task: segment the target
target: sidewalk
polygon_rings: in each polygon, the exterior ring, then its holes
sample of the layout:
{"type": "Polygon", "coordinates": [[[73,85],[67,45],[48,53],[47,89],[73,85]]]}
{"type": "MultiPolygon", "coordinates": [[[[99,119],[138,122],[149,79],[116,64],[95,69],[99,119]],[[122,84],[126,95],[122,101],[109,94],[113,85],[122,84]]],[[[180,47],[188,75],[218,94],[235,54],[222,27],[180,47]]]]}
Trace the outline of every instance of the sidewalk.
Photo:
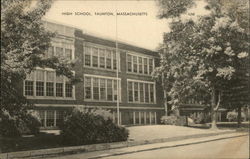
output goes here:
{"type": "Polygon", "coordinates": [[[130,133],[129,140],[125,142],[108,143],[88,145],[68,147],[55,148],[51,149],[47,149],[27,151],[23,151],[8,153],[0,154],[0,159],[23,158],[37,158],[53,156],[58,156],[77,153],[83,153],[87,155],[87,153],[91,153],[96,154],[93,151],[111,150],[112,152],[116,149],[128,147],[136,148],[134,146],[159,143],[171,143],[176,141],[180,141],[188,139],[195,139],[226,134],[236,134],[234,130],[218,130],[202,129],[198,129],[186,127],[177,126],[161,125],[152,125],[150,126],[140,126],[128,127],[130,133]]]}

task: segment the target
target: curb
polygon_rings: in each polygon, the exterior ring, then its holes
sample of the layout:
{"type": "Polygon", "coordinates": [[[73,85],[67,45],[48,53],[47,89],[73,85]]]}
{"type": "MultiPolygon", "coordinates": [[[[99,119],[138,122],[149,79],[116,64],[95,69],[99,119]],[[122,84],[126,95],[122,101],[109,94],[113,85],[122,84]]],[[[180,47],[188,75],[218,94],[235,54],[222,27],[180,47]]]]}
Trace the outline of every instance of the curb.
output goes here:
{"type": "Polygon", "coordinates": [[[150,148],[141,150],[138,150],[126,152],[121,152],[110,154],[103,155],[87,158],[90,159],[97,159],[101,158],[106,157],[116,156],[129,154],[141,152],[148,151],[156,150],[166,148],[178,147],[183,146],[198,144],[210,142],[226,139],[234,138],[238,137],[247,136],[247,134],[243,134],[245,135],[240,135],[227,137],[223,137],[221,138],[208,140],[202,141],[198,141],[190,143],[180,144],[173,145],[169,146],[162,146],[154,148],[150,148]]]}
{"type": "Polygon", "coordinates": [[[80,153],[97,151],[113,149],[129,147],[134,146],[150,144],[168,142],[177,141],[194,138],[199,138],[211,136],[221,135],[225,134],[236,133],[236,131],[227,131],[225,132],[221,132],[209,133],[192,135],[184,136],[180,136],[169,138],[155,139],[151,140],[131,141],[118,142],[110,143],[97,144],[78,146],[67,147],[57,148],[45,149],[26,151],[22,151],[6,153],[0,154],[0,159],[13,159],[36,158],[40,158],[56,156],[80,153]]]}

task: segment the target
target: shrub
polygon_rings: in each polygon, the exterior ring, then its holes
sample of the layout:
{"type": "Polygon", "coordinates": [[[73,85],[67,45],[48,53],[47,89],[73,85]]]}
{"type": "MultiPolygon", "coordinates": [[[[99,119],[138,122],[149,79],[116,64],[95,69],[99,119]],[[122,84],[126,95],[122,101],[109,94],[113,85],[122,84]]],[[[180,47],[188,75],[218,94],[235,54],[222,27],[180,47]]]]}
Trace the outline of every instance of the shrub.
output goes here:
{"type": "MultiPolygon", "coordinates": [[[[232,121],[237,121],[238,113],[239,112],[233,111],[227,113],[227,117],[226,117],[230,123],[232,121]]],[[[246,117],[244,113],[242,111],[241,114],[241,120],[244,121],[245,117],[246,117]]]]}
{"type": "Polygon", "coordinates": [[[105,142],[110,142],[123,141],[127,140],[128,136],[128,130],[123,127],[121,127],[117,125],[112,122],[112,116],[110,112],[105,110],[97,109],[83,109],[75,108],[74,110],[67,115],[63,123],[60,127],[61,131],[61,136],[62,134],[64,144],[68,145],[72,145],[91,144],[105,142]]]}
{"type": "Polygon", "coordinates": [[[6,113],[1,114],[0,123],[0,133],[2,136],[11,137],[16,137],[20,136],[24,134],[37,134],[39,133],[40,121],[38,117],[32,112],[31,111],[24,114],[23,113],[21,117],[11,117],[6,113]]]}
{"type": "Polygon", "coordinates": [[[165,124],[166,125],[175,125],[182,126],[187,125],[187,120],[185,116],[180,116],[173,115],[169,116],[162,116],[161,119],[161,123],[165,124]]]}

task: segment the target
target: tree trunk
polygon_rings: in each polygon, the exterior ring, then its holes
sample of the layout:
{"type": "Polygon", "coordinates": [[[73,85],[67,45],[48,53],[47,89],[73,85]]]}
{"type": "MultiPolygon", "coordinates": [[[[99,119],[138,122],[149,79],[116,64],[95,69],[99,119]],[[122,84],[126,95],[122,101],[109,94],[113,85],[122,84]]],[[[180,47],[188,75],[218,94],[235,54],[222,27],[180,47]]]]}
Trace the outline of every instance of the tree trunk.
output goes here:
{"type": "Polygon", "coordinates": [[[212,94],[211,103],[211,129],[218,129],[217,124],[217,110],[215,110],[216,106],[216,93],[215,88],[212,89],[212,93],[211,96],[212,94]]]}
{"type": "Polygon", "coordinates": [[[241,127],[241,106],[238,106],[238,114],[237,118],[238,126],[237,124],[238,128],[241,127]]]}

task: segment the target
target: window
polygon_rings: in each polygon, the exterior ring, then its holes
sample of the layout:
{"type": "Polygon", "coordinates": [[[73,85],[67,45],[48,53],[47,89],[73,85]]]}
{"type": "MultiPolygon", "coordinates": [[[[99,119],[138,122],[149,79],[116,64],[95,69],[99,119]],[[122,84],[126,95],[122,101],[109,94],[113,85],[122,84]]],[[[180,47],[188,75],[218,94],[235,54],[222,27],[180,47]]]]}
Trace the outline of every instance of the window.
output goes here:
{"type": "Polygon", "coordinates": [[[149,59],[149,74],[151,74],[153,70],[153,59],[149,59]]]}
{"type": "Polygon", "coordinates": [[[138,57],[139,67],[139,73],[143,73],[143,68],[142,61],[142,57],[138,57]]]}
{"type": "Polygon", "coordinates": [[[60,125],[61,123],[62,125],[63,119],[64,112],[62,111],[56,111],[56,126],[60,125]]]}
{"type": "Polygon", "coordinates": [[[85,66],[91,66],[91,48],[90,47],[86,47],[85,49],[85,53],[84,56],[85,54],[84,59],[85,66]]]}
{"type": "Polygon", "coordinates": [[[129,102],[133,102],[133,87],[132,82],[128,82],[128,96],[129,102]]]}
{"type": "Polygon", "coordinates": [[[155,84],[154,84],[151,82],[135,81],[137,80],[133,81],[129,80],[128,83],[127,90],[128,88],[128,100],[129,102],[142,103],[155,103],[155,84]]]}
{"type": "Polygon", "coordinates": [[[137,56],[132,56],[133,58],[133,72],[137,73],[137,65],[138,67],[137,62],[137,56]]]}
{"type": "Polygon", "coordinates": [[[68,82],[65,84],[65,96],[68,97],[72,97],[72,84],[68,82]]]}
{"type": "Polygon", "coordinates": [[[93,97],[95,100],[99,100],[99,82],[98,78],[93,78],[93,97]]]}
{"type": "Polygon", "coordinates": [[[139,101],[139,93],[138,88],[139,88],[138,84],[140,84],[138,82],[134,82],[134,101],[137,102],[139,101]]]}
{"type": "Polygon", "coordinates": [[[46,85],[46,96],[54,96],[54,72],[47,71],[47,73],[46,71],[47,75],[46,78],[47,76],[46,85]]]}
{"type": "Polygon", "coordinates": [[[46,126],[45,121],[45,111],[42,110],[38,111],[38,112],[41,122],[41,126],[44,127],[46,126]]]}
{"type": "Polygon", "coordinates": [[[37,79],[36,84],[36,96],[44,96],[44,71],[40,70],[37,70],[36,75],[36,81],[37,79]]]}
{"type": "Polygon", "coordinates": [[[106,100],[106,80],[104,79],[100,79],[100,99],[102,100],[106,100]]]}
{"type": "Polygon", "coordinates": [[[25,81],[25,95],[28,96],[33,96],[34,95],[33,88],[33,84],[34,86],[33,81],[25,81]]]}
{"type": "Polygon", "coordinates": [[[48,98],[55,97],[61,97],[63,98],[68,97],[72,98],[73,96],[73,87],[70,83],[70,86],[69,83],[66,83],[67,81],[66,77],[62,76],[57,76],[54,70],[46,70],[36,69],[33,74],[28,75],[25,81],[24,82],[24,95],[29,96],[48,98]]]}
{"type": "Polygon", "coordinates": [[[99,49],[99,58],[100,64],[100,68],[105,68],[105,50],[103,49],[99,49]]]}
{"type": "Polygon", "coordinates": [[[144,56],[144,57],[136,55],[127,54],[127,72],[130,72],[142,74],[149,74],[149,73],[151,74],[154,68],[153,58],[147,57],[144,56]]]}
{"type": "Polygon", "coordinates": [[[147,58],[143,58],[144,62],[144,74],[148,74],[148,60],[147,62],[148,59],[147,58]]]}
{"type": "Polygon", "coordinates": [[[107,54],[106,59],[106,67],[107,69],[111,69],[111,50],[106,50],[106,56],[107,54]]]}
{"type": "Polygon", "coordinates": [[[96,48],[92,48],[92,66],[94,67],[98,67],[98,49],[96,48]]]}
{"type": "Polygon", "coordinates": [[[41,126],[44,127],[55,127],[59,125],[63,122],[63,119],[64,111],[60,110],[38,110],[38,113],[41,120],[41,126]]]}
{"type": "Polygon", "coordinates": [[[84,86],[85,84],[85,99],[91,99],[91,78],[89,77],[85,77],[84,86]]]}
{"type": "Polygon", "coordinates": [[[119,52],[118,55],[115,51],[115,50],[110,49],[106,49],[95,47],[88,46],[86,47],[85,48],[84,56],[85,58],[85,66],[89,66],[99,68],[103,68],[108,69],[115,70],[118,68],[119,64],[119,59],[117,62],[117,58],[119,58],[119,52]]]}
{"type": "Polygon", "coordinates": [[[71,60],[72,58],[72,49],[65,49],[65,55],[67,59],[71,60]]]}
{"type": "Polygon", "coordinates": [[[132,56],[128,54],[127,57],[127,70],[128,72],[132,72],[132,56]]]}
{"type": "MultiPolygon", "coordinates": [[[[84,77],[85,85],[85,99],[89,99],[97,101],[117,101],[118,96],[117,85],[117,80],[115,79],[110,79],[106,77],[92,77],[88,75],[84,77]],[[93,92],[90,91],[94,90],[93,91],[93,92]]],[[[120,91],[120,86],[119,87],[119,93],[120,91]]],[[[118,84],[120,85],[120,84],[120,80],[118,84]]]]}
{"type": "Polygon", "coordinates": [[[108,79],[107,80],[107,99],[108,101],[112,101],[113,99],[113,92],[112,89],[113,91],[112,84],[112,80],[108,79]]]}

